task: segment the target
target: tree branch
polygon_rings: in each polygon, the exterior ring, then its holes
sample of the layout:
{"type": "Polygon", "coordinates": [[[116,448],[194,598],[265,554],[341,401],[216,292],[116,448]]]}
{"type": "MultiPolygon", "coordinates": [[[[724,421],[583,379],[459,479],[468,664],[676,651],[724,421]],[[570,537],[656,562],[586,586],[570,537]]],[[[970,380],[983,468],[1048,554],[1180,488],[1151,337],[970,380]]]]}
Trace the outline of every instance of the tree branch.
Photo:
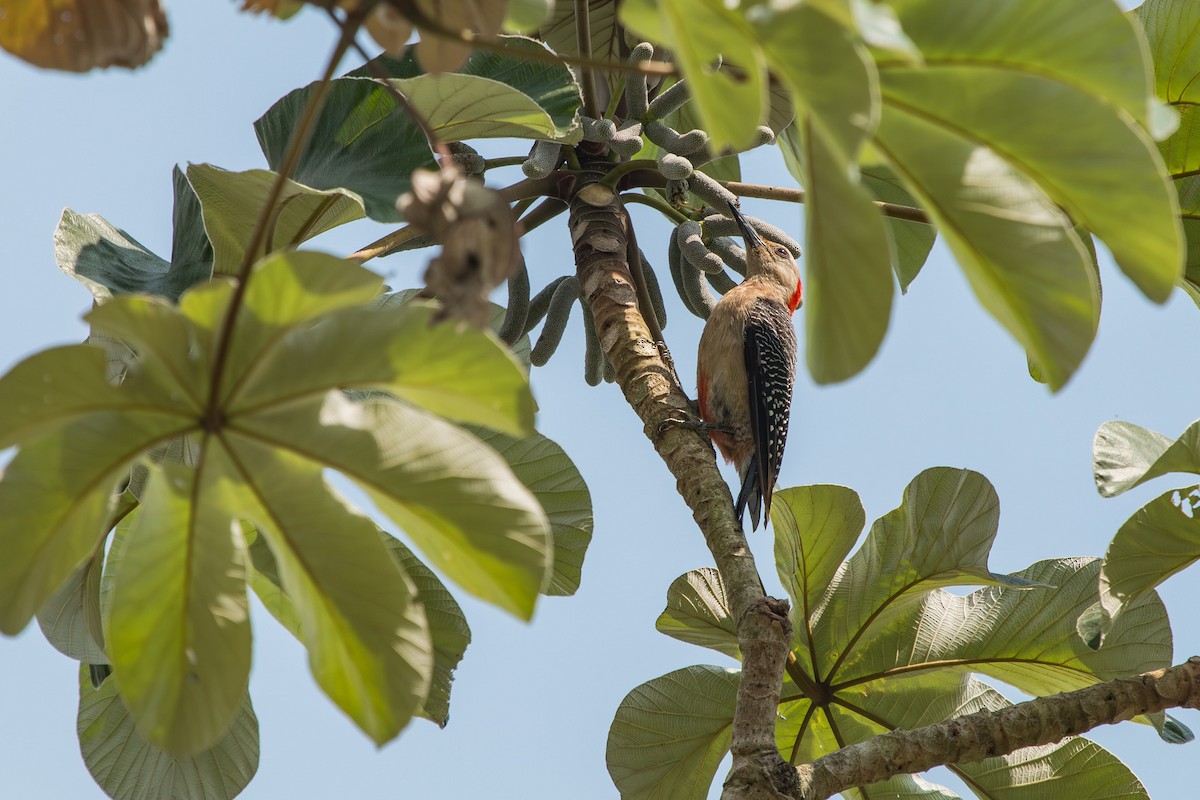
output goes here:
{"type": "Polygon", "coordinates": [[[1112,724],[1175,707],[1200,708],[1200,657],[1194,656],[1181,665],[1129,678],[1117,679],[1067,693],[1032,700],[996,711],[983,711],[910,731],[898,730],[844,748],[796,769],[799,779],[796,791],[787,794],[798,800],[822,800],[852,788],[878,782],[900,774],[912,774],[943,765],[977,761],[1033,746],[1050,744],[1106,724],[1112,724]]]}
{"type": "Polygon", "coordinates": [[[739,620],[764,596],[754,562],[743,533],[734,518],[731,492],[718,471],[710,439],[698,431],[670,423],[696,418],[667,354],[659,351],[640,312],[627,258],[627,217],[618,197],[609,193],[610,204],[593,207],[576,195],[571,201],[569,222],[582,296],[591,308],[598,338],[615,372],[616,380],[633,410],[644,423],[644,431],[677,480],[677,490],[692,511],[727,587],[731,609],[739,620]]]}

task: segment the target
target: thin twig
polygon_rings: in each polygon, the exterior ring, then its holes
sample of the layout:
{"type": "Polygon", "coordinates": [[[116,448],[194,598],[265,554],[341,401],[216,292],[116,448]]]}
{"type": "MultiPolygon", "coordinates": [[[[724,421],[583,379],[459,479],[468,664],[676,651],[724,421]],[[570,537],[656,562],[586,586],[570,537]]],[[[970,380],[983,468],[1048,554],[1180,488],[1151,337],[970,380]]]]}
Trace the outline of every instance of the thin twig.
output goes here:
{"type": "MultiPolygon", "coordinates": [[[[728,181],[718,181],[722,186],[739,196],[799,203],[806,203],[805,190],[728,181]]],[[[927,214],[918,208],[879,201],[873,201],[883,214],[893,218],[926,224],[932,224],[927,214]]]]}
{"type": "MultiPolygon", "coordinates": [[[[429,122],[412,104],[404,94],[391,83],[391,78],[355,39],[352,44],[353,48],[363,57],[366,67],[424,134],[429,146],[445,163],[449,163],[451,159],[450,151],[429,122]]],[[[327,9],[329,15],[336,20],[333,10],[327,9]]]]}
{"type": "Polygon", "coordinates": [[[568,207],[565,201],[555,197],[547,197],[527,214],[519,220],[521,235],[527,234],[541,225],[565,211],[568,207]]]}
{"type": "Polygon", "coordinates": [[[677,224],[688,221],[689,217],[658,198],[649,195],[633,192],[627,192],[620,195],[623,202],[641,204],[653,208],[677,224]]]}
{"type": "MultiPolygon", "coordinates": [[[[389,233],[349,255],[347,259],[363,263],[374,258],[386,256],[394,252],[405,244],[421,235],[421,232],[409,225],[389,233]]],[[[558,179],[554,174],[546,178],[538,179],[524,179],[516,183],[498,190],[507,202],[513,202],[532,197],[545,196],[556,196],[555,189],[558,179]]]]}
{"type": "Polygon", "coordinates": [[[286,182],[296,166],[308,142],[309,136],[323,106],[331,81],[339,63],[351,45],[358,28],[365,17],[366,10],[347,12],[344,20],[335,20],[340,28],[340,34],[321,78],[311,95],[297,125],[293,130],[282,162],[257,218],[238,270],[236,283],[217,338],[209,396],[205,412],[204,428],[213,432],[218,431],[224,421],[220,419],[219,404],[224,369],[231,348],[233,328],[250,279],[251,270],[286,182]]]}
{"type": "MultiPolygon", "coordinates": [[[[576,44],[580,57],[590,60],[592,56],[591,42],[590,9],[589,0],[574,0],[574,15],[576,34],[576,44]]],[[[594,69],[583,65],[580,69],[580,79],[584,113],[594,119],[598,117],[598,98],[594,69]]]]}

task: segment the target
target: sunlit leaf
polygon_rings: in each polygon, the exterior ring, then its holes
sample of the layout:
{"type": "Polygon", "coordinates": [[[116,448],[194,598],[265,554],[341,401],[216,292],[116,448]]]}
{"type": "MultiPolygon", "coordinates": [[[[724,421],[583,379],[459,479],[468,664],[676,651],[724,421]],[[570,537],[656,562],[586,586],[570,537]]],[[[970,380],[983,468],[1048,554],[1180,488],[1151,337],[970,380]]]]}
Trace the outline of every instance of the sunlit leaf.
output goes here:
{"type": "Polygon", "coordinates": [[[251,515],[278,563],[283,586],[296,608],[313,675],[326,694],[378,744],[391,740],[404,726],[426,697],[433,660],[432,646],[423,608],[415,602],[415,587],[390,558],[372,522],[349,507],[322,478],[320,466],[243,433],[230,433],[224,438],[230,455],[257,506],[251,515]]]}
{"type": "MultiPolygon", "coordinates": [[[[1131,611],[1130,604],[1137,600],[1172,576],[1200,560],[1200,486],[1190,486],[1166,492],[1142,507],[1119,528],[1107,550],[1100,578],[1100,602],[1109,617],[1119,614],[1118,622],[1123,622],[1131,611]]],[[[1106,647],[1113,635],[1107,624],[1104,640],[1106,647]]]]}
{"type": "Polygon", "coordinates": [[[710,567],[689,572],[673,581],[667,592],[667,606],[656,622],[656,628],[661,632],[676,639],[712,649],[739,660],[741,656],[736,627],[729,610],[723,582],[718,571],[710,567]]]}
{"type": "MultiPolygon", "coordinates": [[[[531,50],[547,52],[546,45],[523,37],[502,36],[507,52],[475,51],[461,68],[454,72],[426,76],[411,50],[402,60],[381,56],[370,65],[357,68],[351,76],[376,77],[377,70],[393,79],[393,83],[444,142],[462,141],[467,139],[507,137],[543,139],[573,143],[579,142],[583,134],[577,117],[581,101],[579,88],[566,66],[523,57],[519,54],[531,50]]],[[[335,82],[332,91],[341,91],[335,82]]]]}
{"type": "Polygon", "coordinates": [[[620,20],[643,37],[668,46],[689,84],[690,91],[713,147],[719,150],[727,145],[743,150],[753,140],[755,129],[764,120],[767,106],[766,99],[765,62],[753,31],[742,16],[717,0],[627,0],[620,5],[620,20]],[[719,53],[727,64],[737,65],[737,75],[728,68],[714,70],[712,62],[719,53]]]}
{"type": "Polygon", "coordinates": [[[178,800],[231,800],[246,786],[257,770],[259,757],[258,723],[248,696],[243,698],[228,732],[208,749],[185,757],[175,756],[145,741],[117,692],[116,680],[106,680],[97,688],[92,685],[87,665],[80,668],[80,696],[77,725],[81,753],[90,773],[103,790],[114,800],[148,800],[155,797],[168,797],[178,800]]]}
{"type": "Polygon", "coordinates": [[[107,647],[124,701],[147,740],[176,755],[187,756],[211,747],[225,734],[241,706],[249,678],[251,637],[245,587],[245,544],[231,513],[239,498],[221,447],[208,447],[202,464],[195,468],[169,464],[153,470],[142,496],[140,511],[123,539],[120,566],[115,570],[107,624],[107,647]]]}
{"type": "Polygon", "coordinates": [[[663,675],[636,688],[623,699],[608,734],[607,761],[610,775],[624,799],[654,798],[658,800],[698,800],[705,797],[718,767],[730,746],[734,707],[739,675],[736,671],[707,666],[694,666],[663,675]]]}
{"type": "Polygon", "coordinates": [[[84,284],[99,302],[117,294],[144,292],[176,300],[182,292],[212,275],[213,252],[202,222],[196,194],[181,170],[177,166],[173,172],[175,203],[173,217],[173,248],[169,262],[152,253],[128,234],[95,214],[82,215],[66,209],[55,232],[55,256],[60,268],[67,274],[84,284]]]}
{"type": "MultiPolygon", "coordinates": [[[[214,248],[212,272],[219,275],[237,275],[245,250],[271,187],[278,176],[267,169],[233,172],[206,164],[188,165],[187,176],[198,196],[205,226],[214,248]]],[[[363,198],[333,186],[324,191],[288,179],[273,211],[269,234],[263,244],[266,253],[293,247],[325,231],[364,217],[363,198]]]]}
{"type": "MultiPolygon", "coordinates": [[[[367,216],[378,221],[393,222],[401,219],[395,207],[396,199],[410,188],[410,176],[416,168],[437,169],[429,145],[419,128],[386,88],[373,79],[345,78],[332,82],[321,112],[313,125],[309,141],[290,177],[299,184],[317,190],[345,189],[360,198],[367,216]]],[[[317,84],[312,84],[285,95],[254,124],[260,145],[272,170],[279,170],[290,138],[317,84]]]]}
{"type": "Polygon", "coordinates": [[[571,459],[556,443],[537,433],[519,439],[482,428],[470,428],[474,435],[496,450],[512,469],[514,474],[533,494],[545,512],[551,529],[554,555],[553,573],[545,592],[550,595],[572,595],[579,587],[583,562],[593,531],[592,502],[587,486],[571,459]]]}
{"type": "Polygon", "coordinates": [[[81,565],[37,613],[38,623],[47,639],[58,651],[77,661],[103,664],[109,661],[103,647],[103,634],[100,616],[100,579],[104,562],[103,553],[99,551],[81,565]]]}
{"type": "Polygon", "coordinates": [[[1155,478],[1174,472],[1200,474],[1200,422],[1194,423],[1174,442],[1167,437],[1123,420],[1103,423],[1096,433],[1093,444],[1093,466],[1097,488],[1102,496],[1114,496],[1155,478]]]}

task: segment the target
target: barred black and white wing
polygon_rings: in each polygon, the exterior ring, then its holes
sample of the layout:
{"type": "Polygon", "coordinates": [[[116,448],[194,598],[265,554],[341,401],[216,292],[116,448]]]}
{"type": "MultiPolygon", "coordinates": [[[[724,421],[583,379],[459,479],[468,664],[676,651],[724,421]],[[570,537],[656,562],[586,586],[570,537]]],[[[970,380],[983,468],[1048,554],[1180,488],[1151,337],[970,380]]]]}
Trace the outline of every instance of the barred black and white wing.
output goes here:
{"type": "Polygon", "coordinates": [[[761,501],[765,501],[764,518],[769,521],[771,498],[780,469],[787,437],[791,402],[796,368],[796,338],[788,308],[779,303],[760,298],[754,303],[748,316],[744,337],[744,352],[748,383],[750,422],[755,445],[754,462],[747,470],[738,502],[739,518],[741,509],[748,507],[751,511],[752,527],[757,529],[761,501]]]}

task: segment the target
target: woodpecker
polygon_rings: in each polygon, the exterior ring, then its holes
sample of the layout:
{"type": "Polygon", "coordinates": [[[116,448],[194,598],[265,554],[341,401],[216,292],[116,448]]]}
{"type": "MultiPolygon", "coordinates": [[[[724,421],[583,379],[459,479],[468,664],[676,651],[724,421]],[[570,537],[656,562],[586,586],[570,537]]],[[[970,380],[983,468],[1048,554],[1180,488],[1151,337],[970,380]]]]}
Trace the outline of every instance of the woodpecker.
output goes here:
{"type": "Polygon", "coordinates": [[[725,294],[711,312],[700,338],[698,357],[698,406],[703,425],[728,463],[734,464],[743,482],[735,504],[735,517],[741,522],[745,510],[749,508],[753,529],[757,529],[761,508],[765,504],[765,524],[769,522],[771,498],[783,457],[796,369],[796,338],[791,317],[802,301],[803,289],[797,265],[786,246],[761,238],[732,203],[729,208],[745,240],[747,269],[745,281],[725,294]]]}

